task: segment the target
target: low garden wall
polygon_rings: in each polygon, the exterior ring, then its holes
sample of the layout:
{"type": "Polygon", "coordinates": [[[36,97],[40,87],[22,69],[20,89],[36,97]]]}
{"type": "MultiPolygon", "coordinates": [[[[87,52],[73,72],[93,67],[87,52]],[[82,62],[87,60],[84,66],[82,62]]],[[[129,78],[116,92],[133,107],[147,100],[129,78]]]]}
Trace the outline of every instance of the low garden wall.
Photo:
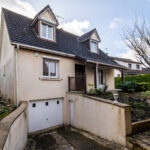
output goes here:
{"type": "Polygon", "coordinates": [[[130,134],[131,134],[131,113],[130,106],[125,104],[118,103],[118,104],[113,103],[112,101],[94,97],[86,95],[74,93],[73,92],[71,93],[67,93],[67,100],[69,101],[73,101],[74,103],[74,118],[73,125],[74,127],[91,133],[95,135],[122,145],[126,147],[126,136],[130,134]]]}
{"type": "Polygon", "coordinates": [[[1,119],[0,126],[0,150],[20,150],[24,149],[25,145],[26,145],[27,137],[28,128],[27,123],[27,111],[26,111],[28,103],[26,102],[22,102],[20,106],[14,111],[2,120],[1,119]]]}
{"type": "Polygon", "coordinates": [[[150,119],[148,119],[146,120],[140,121],[132,123],[132,134],[135,134],[140,133],[146,131],[150,129],[150,119]]]}

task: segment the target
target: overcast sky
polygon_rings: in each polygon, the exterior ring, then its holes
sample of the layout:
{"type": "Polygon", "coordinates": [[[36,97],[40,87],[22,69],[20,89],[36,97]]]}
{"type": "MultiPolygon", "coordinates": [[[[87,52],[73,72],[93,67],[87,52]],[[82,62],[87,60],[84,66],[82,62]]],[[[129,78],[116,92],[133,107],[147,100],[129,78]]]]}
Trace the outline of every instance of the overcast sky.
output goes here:
{"type": "Polygon", "coordinates": [[[59,21],[61,25],[60,27],[64,28],[64,29],[74,33],[80,35],[94,28],[96,28],[102,41],[99,45],[99,47],[110,55],[113,56],[123,57],[135,59],[135,58],[131,50],[127,49],[123,41],[124,41],[122,35],[127,26],[131,26],[134,21],[136,16],[140,18],[142,17],[149,18],[150,11],[150,0],[0,0],[0,8],[3,7],[7,8],[27,16],[32,18],[37,13],[44,7],[49,4],[55,14],[59,17],[59,21]]]}

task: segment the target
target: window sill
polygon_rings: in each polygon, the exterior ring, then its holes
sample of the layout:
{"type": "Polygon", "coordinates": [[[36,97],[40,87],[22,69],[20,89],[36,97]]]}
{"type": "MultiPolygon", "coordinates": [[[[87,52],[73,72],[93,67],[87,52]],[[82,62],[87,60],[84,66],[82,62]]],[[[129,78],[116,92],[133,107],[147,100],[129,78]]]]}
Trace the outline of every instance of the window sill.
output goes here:
{"type": "Polygon", "coordinates": [[[41,77],[40,80],[47,81],[62,81],[64,79],[60,78],[55,78],[45,77],[41,77]]]}

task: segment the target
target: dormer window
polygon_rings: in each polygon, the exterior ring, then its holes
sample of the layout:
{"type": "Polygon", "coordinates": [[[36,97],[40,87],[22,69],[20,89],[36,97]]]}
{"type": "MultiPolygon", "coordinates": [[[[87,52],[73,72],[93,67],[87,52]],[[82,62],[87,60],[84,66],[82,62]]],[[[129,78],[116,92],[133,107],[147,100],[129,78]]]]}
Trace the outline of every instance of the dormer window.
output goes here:
{"type": "Polygon", "coordinates": [[[98,47],[97,42],[93,41],[91,41],[90,44],[91,52],[97,53],[97,49],[98,47]]]}
{"type": "Polygon", "coordinates": [[[54,27],[49,25],[42,22],[41,23],[41,37],[49,40],[54,40],[54,27]]]}

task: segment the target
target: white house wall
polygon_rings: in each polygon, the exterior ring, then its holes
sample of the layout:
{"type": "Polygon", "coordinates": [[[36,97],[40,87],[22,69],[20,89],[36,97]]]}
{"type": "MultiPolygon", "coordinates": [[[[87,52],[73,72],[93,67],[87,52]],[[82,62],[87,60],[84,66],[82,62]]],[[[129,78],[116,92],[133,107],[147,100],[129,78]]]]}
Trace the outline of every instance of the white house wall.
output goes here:
{"type": "Polygon", "coordinates": [[[10,41],[7,28],[6,25],[6,23],[2,14],[2,27],[3,31],[2,38],[1,57],[0,64],[0,79],[1,89],[2,96],[11,100],[11,102],[14,102],[15,96],[15,87],[14,69],[15,71],[14,62],[14,48],[10,43],[10,41]]]}
{"type": "MultiPolygon", "coordinates": [[[[139,65],[139,69],[138,70],[142,70],[142,65],[137,63],[124,62],[124,61],[115,60],[117,63],[128,68],[128,64],[131,64],[131,69],[133,70],[137,70],[136,66],[138,64],[139,65]]],[[[121,76],[121,72],[119,70],[115,69],[115,74],[114,72],[115,76],[116,77],[121,76]]]]}

